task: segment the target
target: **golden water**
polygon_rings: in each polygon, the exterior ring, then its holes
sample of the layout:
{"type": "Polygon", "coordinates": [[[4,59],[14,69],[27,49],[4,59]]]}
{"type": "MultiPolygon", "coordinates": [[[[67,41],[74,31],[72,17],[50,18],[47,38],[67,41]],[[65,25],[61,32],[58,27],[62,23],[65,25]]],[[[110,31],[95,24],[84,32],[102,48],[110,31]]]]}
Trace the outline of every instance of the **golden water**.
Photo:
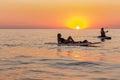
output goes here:
{"type": "Polygon", "coordinates": [[[62,33],[63,37],[68,38],[66,37],[70,35],[76,40],[82,40],[86,39],[92,42],[100,42],[101,40],[97,38],[99,31],[98,29],[88,30],[68,30],[48,29],[1,29],[0,32],[0,80],[120,80],[120,43],[119,45],[120,39],[120,30],[118,29],[111,29],[107,35],[112,37],[112,39],[110,40],[106,40],[103,42],[99,44],[95,44],[91,46],[87,47],[79,46],[57,46],[56,35],[58,32],[62,33]]]}

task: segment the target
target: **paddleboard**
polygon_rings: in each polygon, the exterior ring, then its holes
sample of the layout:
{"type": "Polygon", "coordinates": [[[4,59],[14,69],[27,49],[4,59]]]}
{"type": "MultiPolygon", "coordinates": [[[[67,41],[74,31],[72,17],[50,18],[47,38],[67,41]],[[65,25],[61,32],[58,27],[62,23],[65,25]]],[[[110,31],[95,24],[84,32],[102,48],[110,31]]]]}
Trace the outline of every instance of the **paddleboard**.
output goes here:
{"type": "Polygon", "coordinates": [[[113,38],[107,36],[105,37],[98,36],[98,38],[105,39],[109,39],[109,40],[113,38]]]}
{"type": "Polygon", "coordinates": [[[86,43],[65,43],[67,44],[63,43],[57,45],[60,46],[88,46],[92,44],[98,44],[102,42],[98,42],[90,43],[92,42],[88,42],[86,43]]]}

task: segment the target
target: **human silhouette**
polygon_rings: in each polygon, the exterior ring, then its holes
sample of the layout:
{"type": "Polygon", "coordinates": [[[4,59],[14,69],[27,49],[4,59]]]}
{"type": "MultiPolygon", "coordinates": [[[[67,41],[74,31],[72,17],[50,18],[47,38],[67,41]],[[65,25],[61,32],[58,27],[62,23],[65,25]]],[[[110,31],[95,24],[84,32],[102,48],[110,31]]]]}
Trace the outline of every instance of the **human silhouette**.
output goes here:
{"type": "Polygon", "coordinates": [[[62,36],[60,32],[59,34],[58,32],[57,37],[58,44],[63,43],[84,43],[89,42],[87,40],[81,41],[74,41],[72,37],[70,36],[66,39],[62,38],[62,36]]]}

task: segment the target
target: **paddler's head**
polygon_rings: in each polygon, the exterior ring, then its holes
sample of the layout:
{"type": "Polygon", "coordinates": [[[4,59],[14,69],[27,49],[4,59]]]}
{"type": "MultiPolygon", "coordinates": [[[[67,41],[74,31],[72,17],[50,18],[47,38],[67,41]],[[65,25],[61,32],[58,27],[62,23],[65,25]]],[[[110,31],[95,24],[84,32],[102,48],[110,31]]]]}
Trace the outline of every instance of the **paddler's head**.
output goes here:
{"type": "Polygon", "coordinates": [[[101,30],[104,30],[104,28],[101,28],[101,30]]]}
{"type": "Polygon", "coordinates": [[[57,35],[58,38],[61,38],[62,35],[59,33],[57,35]]]}

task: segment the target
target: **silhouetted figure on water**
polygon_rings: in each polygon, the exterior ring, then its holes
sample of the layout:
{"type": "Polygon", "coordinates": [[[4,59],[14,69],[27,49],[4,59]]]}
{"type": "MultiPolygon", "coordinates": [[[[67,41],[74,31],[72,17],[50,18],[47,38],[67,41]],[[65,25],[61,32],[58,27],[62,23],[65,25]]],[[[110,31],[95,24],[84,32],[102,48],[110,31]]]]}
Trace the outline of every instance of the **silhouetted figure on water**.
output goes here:
{"type": "Polygon", "coordinates": [[[65,43],[87,43],[88,41],[87,40],[81,41],[74,41],[72,37],[70,36],[66,39],[62,38],[62,36],[59,32],[57,35],[57,38],[58,44],[65,43]]]}
{"type": "Polygon", "coordinates": [[[109,31],[104,31],[104,28],[101,28],[101,32],[100,30],[101,36],[99,37],[106,37],[106,34],[105,33],[109,31]]]}

